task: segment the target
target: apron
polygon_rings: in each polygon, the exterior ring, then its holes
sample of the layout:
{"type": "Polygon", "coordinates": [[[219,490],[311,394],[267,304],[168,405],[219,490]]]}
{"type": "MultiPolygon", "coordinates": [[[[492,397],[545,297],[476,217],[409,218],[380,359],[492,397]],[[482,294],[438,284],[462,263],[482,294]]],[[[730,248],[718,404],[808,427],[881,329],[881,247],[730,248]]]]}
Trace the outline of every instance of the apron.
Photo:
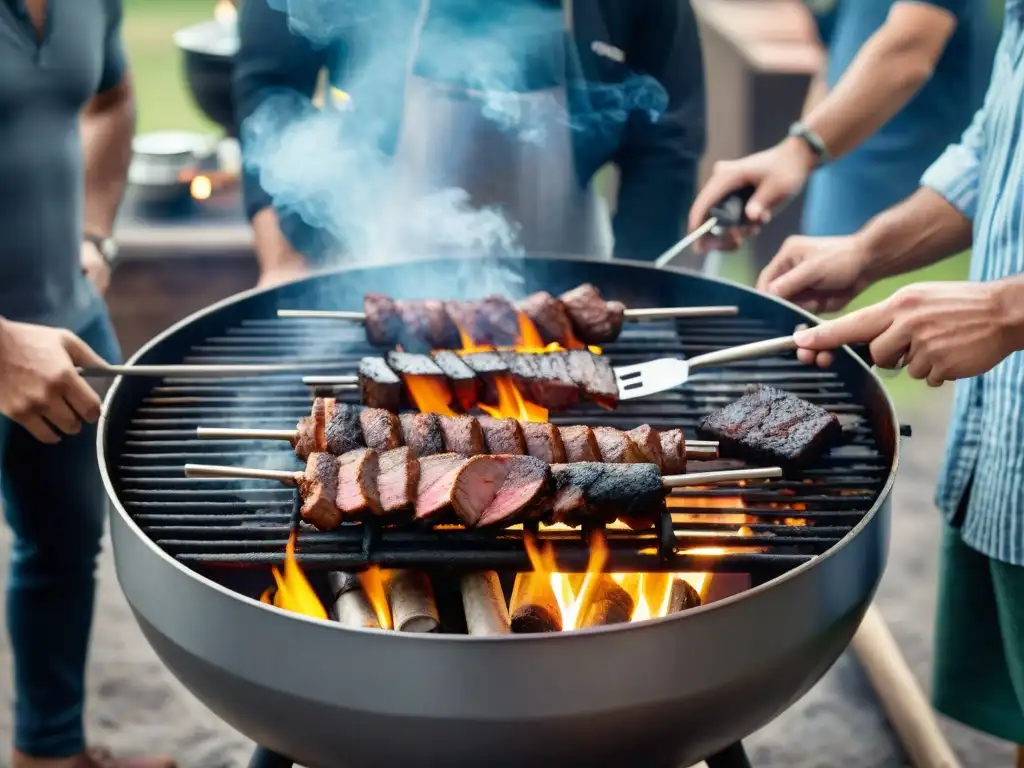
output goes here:
{"type": "MultiPolygon", "coordinates": [[[[517,244],[527,252],[573,255],[599,259],[611,259],[612,239],[608,208],[590,183],[581,188],[575,166],[571,127],[568,119],[565,68],[566,54],[574,55],[571,0],[564,0],[563,28],[552,39],[550,54],[561,78],[555,87],[521,93],[487,94],[433,81],[413,73],[420,36],[414,35],[407,74],[402,128],[394,157],[396,177],[403,194],[417,196],[448,189],[464,189],[472,208],[496,207],[517,232],[517,244]],[[488,104],[499,97],[502,114],[521,114],[541,129],[542,138],[533,142],[488,116],[488,104]]],[[[421,0],[420,29],[427,16],[430,0],[421,0]]]]}

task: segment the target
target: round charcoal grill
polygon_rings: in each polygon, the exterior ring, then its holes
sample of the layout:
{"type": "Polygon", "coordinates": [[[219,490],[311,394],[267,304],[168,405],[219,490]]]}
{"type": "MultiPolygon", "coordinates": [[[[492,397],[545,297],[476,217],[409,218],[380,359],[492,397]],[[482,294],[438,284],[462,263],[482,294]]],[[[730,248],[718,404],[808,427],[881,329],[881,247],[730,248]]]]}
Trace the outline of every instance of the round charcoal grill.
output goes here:
{"type": "MultiPolygon", "coordinates": [[[[214,381],[118,379],[108,396],[98,443],[106,486],[114,504],[112,538],[120,583],[147,638],[171,671],[217,715],[265,748],[311,768],[588,766],[684,766],[721,753],[783,711],[813,685],[848,645],[883,573],[888,541],[890,494],[897,466],[899,431],[891,403],[864,361],[845,351],[828,372],[805,367],[792,356],[745,362],[697,374],[683,390],[621,404],[614,413],[584,406],[551,417],[557,423],[692,429],[703,415],[738,397],[754,382],[785,389],[838,413],[847,424],[845,443],[802,472],[767,484],[676,492],[680,497],[743,497],[744,508],[732,510],[758,516],[752,530],[759,552],[710,558],[658,552],[655,532],[611,538],[613,566],[621,570],[728,571],[750,574],[753,588],[709,605],[657,620],[560,634],[478,637],[357,630],[292,614],[257,601],[271,581],[269,566],[281,562],[291,522],[294,491],[265,482],[183,478],[182,466],[189,461],[288,469],[299,467],[287,443],[197,441],[196,426],[289,427],[309,409],[309,394],[295,375],[214,381]],[[802,529],[789,524],[794,513],[810,523],[802,529]]],[[[132,359],[135,364],[304,362],[310,373],[352,373],[360,356],[382,353],[367,346],[361,326],[276,318],[277,308],[360,308],[363,292],[380,291],[402,298],[475,298],[481,293],[455,279],[480,263],[450,258],[345,269],[267,291],[234,297],[191,317],[155,339],[132,359]]],[[[738,304],[738,317],[631,324],[605,351],[615,365],[698,353],[789,333],[810,315],[730,282],[624,262],[530,257],[524,261],[525,291],[561,292],[586,281],[630,307],[738,304]]],[[[359,569],[371,561],[387,566],[432,567],[438,579],[459,569],[529,568],[516,533],[390,531],[376,537],[355,526],[350,530],[299,535],[299,560],[315,586],[322,586],[328,569],[359,569]]],[[[586,547],[578,537],[560,538],[560,562],[583,562],[586,547]]],[[[713,534],[731,527],[710,520],[685,526],[713,534]]]]}

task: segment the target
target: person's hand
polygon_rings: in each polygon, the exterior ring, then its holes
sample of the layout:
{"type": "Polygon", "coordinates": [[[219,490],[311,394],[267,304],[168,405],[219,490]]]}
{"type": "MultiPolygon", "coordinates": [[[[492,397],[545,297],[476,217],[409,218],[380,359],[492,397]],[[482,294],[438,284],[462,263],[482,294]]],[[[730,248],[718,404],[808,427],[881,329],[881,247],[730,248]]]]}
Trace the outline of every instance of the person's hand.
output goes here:
{"type": "Polygon", "coordinates": [[[841,237],[825,237],[817,238],[798,236],[787,238],[779,252],[760,274],[756,283],[756,290],[791,301],[814,313],[839,311],[871,284],[865,272],[871,254],[857,235],[841,237]]]}
{"type": "Polygon", "coordinates": [[[83,272],[96,289],[100,296],[104,296],[109,287],[111,273],[110,266],[95,244],[90,241],[83,241],[80,251],[80,263],[83,272]]]}
{"type": "Polygon", "coordinates": [[[872,359],[881,368],[905,367],[912,378],[924,380],[931,386],[939,386],[945,381],[976,376],[989,371],[1015,350],[1012,330],[1018,322],[1013,318],[1021,312],[1014,303],[1003,299],[998,282],[939,282],[916,284],[900,289],[888,299],[845,316],[797,333],[798,355],[802,361],[827,366],[833,361],[829,351],[846,344],[869,342],[872,359]]]}
{"type": "Polygon", "coordinates": [[[305,262],[299,261],[261,269],[256,288],[269,288],[306,277],[309,273],[309,269],[305,262]]]}
{"type": "Polygon", "coordinates": [[[4,320],[0,318],[0,412],[25,428],[37,439],[45,443],[58,443],[61,435],[73,435],[80,432],[83,421],[93,423],[99,418],[101,403],[99,396],[76,371],[76,366],[103,366],[105,361],[74,334],[65,330],[4,320]]]}
{"type": "Polygon", "coordinates": [[[730,194],[747,186],[755,187],[756,191],[747,204],[745,213],[752,225],[730,230],[720,237],[709,235],[701,239],[695,246],[700,253],[710,250],[734,250],[759,227],[770,222],[773,211],[802,189],[817,162],[806,143],[797,138],[789,138],[771,148],[733,161],[722,161],[715,163],[711,177],[697,196],[690,211],[688,223],[689,231],[695,230],[708,219],[710,209],[730,194]]]}

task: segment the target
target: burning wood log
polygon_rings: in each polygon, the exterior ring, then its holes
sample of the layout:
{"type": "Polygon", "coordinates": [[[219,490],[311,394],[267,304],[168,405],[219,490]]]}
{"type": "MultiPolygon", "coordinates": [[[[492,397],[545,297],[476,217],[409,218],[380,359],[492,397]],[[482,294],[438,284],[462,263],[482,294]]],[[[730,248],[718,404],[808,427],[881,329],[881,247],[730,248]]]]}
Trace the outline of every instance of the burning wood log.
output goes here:
{"type": "Polygon", "coordinates": [[[363,628],[382,629],[381,625],[373,606],[363,590],[357,575],[345,572],[331,572],[328,577],[334,599],[332,614],[335,620],[343,626],[351,628],[363,628]]]}
{"type": "Polygon", "coordinates": [[[388,572],[385,577],[384,585],[392,613],[394,629],[403,632],[426,633],[435,631],[440,623],[439,615],[431,583],[428,576],[424,572],[401,569],[388,572]]]}
{"type": "Polygon", "coordinates": [[[700,594],[689,582],[681,578],[673,577],[669,592],[667,613],[674,613],[701,606],[702,602],[700,594]]]}
{"type": "Polygon", "coordinates": [[[514,633],[533,633],[558,632],[562,630],[562,616],[560,607],[553,590],[548,572],[530,571],[517,574],[510,603],[511,628],[514,633]]]}
{"type": "MultiPolygon", "coordinates": [[[[591,584],[588,585],[582,598],[576,628],[581,629],[630,622],[636,607],[635,601],[627,587],[619,584],[610,575],[601,573],[594,576],[591,584]]],[[[630,574],[638,579],[640,574],[630,574]]]]}
{"type": "Polygon", "coordinates": [[[468,633],[475,636],[485,636],[506,634],[510,632],[510,618],[497,572],[492,571],[465,574],[461,580],[461,592],[468,633]]]}

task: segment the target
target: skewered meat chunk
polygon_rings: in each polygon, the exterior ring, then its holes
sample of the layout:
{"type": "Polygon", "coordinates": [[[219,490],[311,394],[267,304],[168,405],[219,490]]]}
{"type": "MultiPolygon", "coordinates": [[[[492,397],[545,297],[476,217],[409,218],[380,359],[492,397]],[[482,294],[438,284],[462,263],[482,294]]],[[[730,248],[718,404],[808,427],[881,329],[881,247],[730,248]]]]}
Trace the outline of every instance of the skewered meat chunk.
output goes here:
{"type": "Polygon", "coordinates": [[[525,435],[522,427],[516,419],[508,418],[495,418],[487,416],[475,417],[482,429],[487,452],[493,455],[528,455],[525,435]]]}
{"type": "Polygon", "coordinates": [[[776,464],[786,468],[798,468],[817,458],[827,447],[841,437],[841,426],[835,415],[813,404],[788,393],[770,387],[760,386],[750,391],[738,400],[704,418],[698,427],[698,434],[709,439],[718,439],[722,456],[776,464]]]}
{"type": "Polygon", "coordinates": [[[426,352],[433,348],[458,348],[461,344],[458,331],[445,309],[444,302],[436,300],[400,300],[395,302],[398,314],[403,324],[399,342],[403,348],[412,352],[426,352]]]}
{"type": "Polygon", "coordinates": [[[660,433],[648,425],[642,425],[626,432],[626,434],[638,448],[645,462],[653,463],[660,467],[664,466],[661,446],[660,433]]]}
{"type": "Polygon", "coordinates": [[[379,458],[379,470],[377,478],[377,486],[380,504],[383,514],[393,514],[412,510],[415,504],[420,470],[419,462],[408,447],[401,447],[382,453],[379,458]]]}
{"type": "Polygon", "coordinates": [[[456,325],[474,344],[489,346],[511,346],[515,344],[520,333],[518,313],[515,307],[505,298],[495,295],[491,295],[479,301],[449,301],[445,305],[449,315],[456,325]]]}
{"type": "Polygon", "coordinates": [[[444,452],[455,453],[468,457],[487,453],[482,429],[476,418],[469,416],[459,416],[453,417],[440,415],[439,422],[444,444],[444,452]]]}
{"type": "Polygon", "coordinates": [[[422,521],[432,521],[441,517],[453,507],[456,482],[459,474],[469,462],[480,458],[470,459],[453,454],[440,454],[419,458],[420,473],[415,504],[415,519],[422,521]]]}
{"type": "Polygon", "coordinates": [[[300,511],[301,518],[323,531],[336,529],[341,522],[342,516],[336,504],[338,484],[338,458],[330,454],[318,452],[314,452],[309,455],[305,470],[299,483],[300,494],[303,500],[300,511]]]}
{"type": "Polygon", "coordinates": [[[554,425],[544,422],[520,422],[526,442],[527,454],[550,464],[561,463],[565,461],[565,449],[558,430],[554,425]]]}
{"type": "Polygon", "coordinates": [[[441,369],[454,393],[458,403],[464,411],[469,410],[476,404],[481,386],[481,381],[474,372],[457,353],[449,350],[441,350],[432,354],[433,362],[441,369]]]}
{"type": "Polygon", "coordinates": [[[403,321],[399,314],[396,302],[384,295],[376,293],[366,293],[364,297],[365,330],[369,343],[375,346],[384,347],[392,347],[399,343],[403,328],[403,321]]]}
{"type": "Polygon", "coordinates": [[[570,377],[563,359],[546,354],[517,353],[513,352],[502,355],[514,383],[518,390],[526,395],[526,399],[543,407],[554,410],[564,410],[579,401],[579,390],[570,377]]]}
{"type": "Polygon", "coordinates": [[[566,462],[600,462],[601,458],[599,445],[592,429],[586,425],[559,426],[559,433],[565,450],[566,462]]]}
{"type": "Polygon", "coordinates": [[[549,494],[550,470],[546,463],[528,456],[480,456],[472,458],[453,478],[454,485],[451,494],[453,510],[464,525],[471,528],[518,522],[531,513],[540,515],[544,507],[538,503],[549,494]]]}
{"type": "Polygon", "coordinates": [[[390,411],[378,408],[363,408],[359,414],[359,425],[366,447],[382,452],[392,450],[402,446],[402,437],[400,421],[398,416],[390,411]]]}
{"type": "Polygon", "coordinates": [[[365,406],[376,408],[381,408],[391,411],[399,411],[402,405],[402,381],[382,357],[364,357],[359,361],[358,372],[362,401],[365,406]]]}
{"type": "Polygon", "coordinates": [[[335,455],[340,455],[365,445],[359,423],[361,407],[340,402],[332,398],[324,398],[326,421],[324,439],[324,444],[328,452],[335,455]]]}
{"type": "Polygon", "coordinates": [[[616,339],[620,334],[624,320],[625,305],[616,301],[605,301],[596,287],[591,284],[583,284],[561,295],[561,299],[572,322],[576,338],[587,344],[603,344],[616,339]]]}
{"type": "Polygon", "coordinates": [[[338,457],[338,478],[336,498],[336,505],[342,517],[357,518],[369,514],[380,515],[383,511],[379,500],[377,484],[379,469],[378,452],[369,449],[351,450],[338,457]]]}
{"type": "Polygon", "coordinates": [[[420,458],[444,453],[444,437],[440,422],[440,417],[433,413],[401,413],[400,420],[404,443],[411,449],[415,456],[420,458]]]}
{"type": "Polygon", "coordinates": [[[644,462],[644,456],[638,447],[628,434],[618,429],[606,427],[595,427],[594,432],[601,453],[602,461],[611,464],[635,464],[644,462]]]}
{"type": "Polygon", "coordinates": [[[498,404],[498,393],[496,377],[509,373],[508,366],[501,353],[495,352],[477,352],[468,354],[462,356],[462,360],[479,378],[482,383],[481,394],[481,402],[490,405],[498,404]]]}
{"type": "Polygon", "coordinates": [[[618,402],[618,386],[614,371],[610,363],[604,356],[595,354],[588,350],[572,350],[556,354],[565,360],[567,372],[571,379],[587,398],[606,408],[614,409],[618,402]]]}
{"type": "Polygon", "coordinates": [[[610,520],[620,516],[647,518],[655,517],[665,509],[665,496],[659,468],[651,464],[633,464],[623,465],[584,462],[571,464],[551,465],[555,494],[551,515],[552,521],[574,525],[586,520],[610,520]]]}
{"type": "MultiPolygon", "coordinates": [[[[304,460],[311,454],[317,451],[322,443],[318,443],[318,412],[319,414],[319,425],[323,425],[323,412],[324,408],[322,398],[316,398],[311,409],[311,416],[301,418],[297,424],[296,436],[294,448],[297,457],[304,460]]],[[[323,430],[319,429],[321,436],[323,430]]]]}
{"type": "Polygon", "coordinates": [[[685,473],[687,465],[686,448],[684,431],[677,429],[673,429],[660,432],[661,454],[662,458],[661,467],[664,474],[672,475],[685,473]]]}
{"type": "Polygon", "coordinates": [[[431,357],[425,354],[416,354],[400,351],[388,351],[386,358],[387,365],[396,373],[402,375],[410,375],[436,377],[444,381],[444,373],[431,357]]]}
{"type": "Polygon", "coordinates": [[[517,303],[518,308],[533,322],[545,343],[564,343],[574,337],[572,322],[561,301],[548,292],[540,291],[530,295],[517,303]]]}

